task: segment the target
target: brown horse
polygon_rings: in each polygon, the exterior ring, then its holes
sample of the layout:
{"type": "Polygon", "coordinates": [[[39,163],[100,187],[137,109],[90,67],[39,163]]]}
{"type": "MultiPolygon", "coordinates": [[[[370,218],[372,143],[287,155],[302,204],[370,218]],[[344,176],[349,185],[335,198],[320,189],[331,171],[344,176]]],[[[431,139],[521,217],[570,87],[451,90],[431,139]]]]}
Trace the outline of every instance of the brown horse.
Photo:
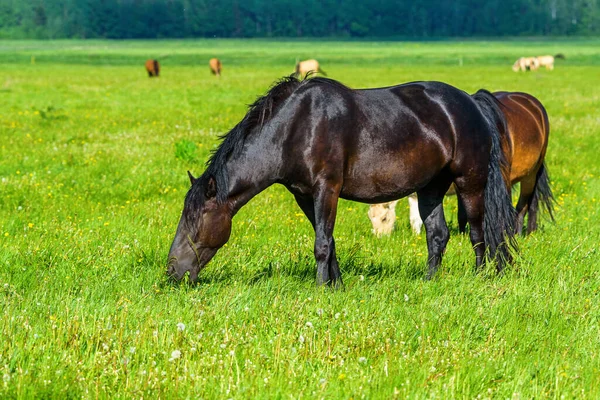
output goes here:
{"type": "MultiPolygon", "coordinates": [[[[528,212],[528,218],[527,235],[537,229],[537,217],[540,201],[547,210],[553,220],[553,199],[545,158],[550,130],[547,112],[541,102],[531,94],[516,92],[495,92],[494,95],[499,101],[507,122],[508,131],[507,140],[511,141],[512,154],[506,156],[511,162],[511,168],[510,179],[512,184],[520,183],[520,194],[516,209],[518,214],[516,226],[516,232],[521,234],[525,216],[528,212]]],[[[463,231],[466,223],[464,214],[462,222],[463,231]]]]}
{"type": "MultiPolygon", "coordinates": [[[[549,127],[548,116],[545,109],[538,99],[526,93],[512,92],[497,92],[493,95],[499,100],[499,104],[507,123],[508,135],[501,130],[506,158],[511,162],[510,178],[511,184],[521,183],[519,200],[517,206],[517,219],[515,228],[518,233],[522,232],[525,214],[529,213],[528,220],[527,235],[537,229],[537,215],[540,201],[548,211],[553,220],[553,196],[550,188],[548,175],[544,160],[548,143],[549,133],[549,127]]],[[[390,206],[375,208],[379,205],[373,205],[369,211],[369,217],[373,225],[373,232],[378,236],[391,233],[392,227],[389,222],[394,220],[389,211],[383,212],[378,210],[389,210],[390,206]]],[[[422,222],[418,214],[418,203],[414,194],[409,197],[411,225],[416,234],[420,233],[422,222]]],[[[459,230],[463,233],[466,229],[466,218],[459,201],[459,230]]],[[[455,190],[453,185],[447,194],[454,194],[455,190]]]]}
{"type": "Polygon", "coordinates": [[[219,78],[221,74],[222,66],[221,61],[217,58],[213,58],[209,60],[209,66],[212,74],[218,76],[219,78]]]}
{"type": "Polygon", "coordinates": [[[147,72],[149,77],[158,77],[159,75],[160,69],[159,62],[154,59],[150,59],[146,61],[145,66],[147,72]]]}

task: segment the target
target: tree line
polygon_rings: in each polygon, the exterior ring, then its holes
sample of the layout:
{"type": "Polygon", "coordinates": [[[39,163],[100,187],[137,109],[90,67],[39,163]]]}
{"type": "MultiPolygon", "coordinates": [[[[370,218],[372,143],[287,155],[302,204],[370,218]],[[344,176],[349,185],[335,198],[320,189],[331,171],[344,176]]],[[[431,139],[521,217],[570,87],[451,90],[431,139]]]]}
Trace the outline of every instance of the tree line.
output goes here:
{"type": "Polygon", "coordinates": [[[418,38],[488,36],[591,35],[600,33],[600,9],[598,0],[363,0],[355,1],[339,0],[115,0],[0,0],[0,38],[99,38],[122,39],[130,38],[241,37],[395,37],[418,38]]]}

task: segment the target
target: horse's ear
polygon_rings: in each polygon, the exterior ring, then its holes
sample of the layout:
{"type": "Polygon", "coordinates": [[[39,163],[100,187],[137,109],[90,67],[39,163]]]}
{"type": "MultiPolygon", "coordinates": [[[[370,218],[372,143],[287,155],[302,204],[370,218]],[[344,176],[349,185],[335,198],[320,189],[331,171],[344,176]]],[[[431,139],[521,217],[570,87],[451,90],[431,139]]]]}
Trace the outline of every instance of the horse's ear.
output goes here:
{"type": "Polygon", "coordinates": [[[217,187],[215,179],[211,176],[208,181],[207,184],[205,191],[205,195],[207,199],[213,198],[216,196],[217,192],[217,187]]]}
{"type": "Polygon", "coordinates": [[[194,177],[188,169],[187,173],[189,177],[191,184],[193,185],[197,178],[194,177]]]}

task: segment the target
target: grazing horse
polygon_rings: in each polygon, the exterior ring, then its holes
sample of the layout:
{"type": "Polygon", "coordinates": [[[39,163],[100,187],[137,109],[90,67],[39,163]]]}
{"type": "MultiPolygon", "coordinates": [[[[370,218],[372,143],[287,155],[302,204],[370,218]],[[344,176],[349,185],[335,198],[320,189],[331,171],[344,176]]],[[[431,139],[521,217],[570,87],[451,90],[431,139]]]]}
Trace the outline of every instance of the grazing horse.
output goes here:
{"type": "Polygon", "coordinates": [[[296,63],[294,75],[298,78],[307,76],[307,74],[312,73],[320,73],[325,76],[328,75],[321,69],[318,61],[314,59],[309,59],[311,60],[300,61],[296,63]]]}
{"type": "Polygon", "coordinates": [[[156,60],[151,59],[146,61],[145,66],[147,72],[149,77],[158,77],[159,75],[160,69],[159,62],[156,60]]]}
{"type": "Polygon", "coordinates": [[[244,118],[226,135],[207,163],[207,168],[198,179],[190,174],[191,186],[185,198],[183,211],[168,256],[167,274],[178,281],[189,271],[190,282],[196,282],[199,272],[229,239],[233,216],[254,196],[275,183],[283,184],[293,195],[315,231],[314,253],[317,264],[317,284],[342,284],[333,235],[339,198],[368,203],[379,203],[400,198],[416,191],[419,197],[419,208],[427,230],[428,278],[432,277],[440,265],[449,235],[442,208],[443,197],[453,182],[459,189],[471,230],[477,269],[481,268],[486,256],[495,261],[498,272],[511,259],[511,247],[516,248],[514,241],[514,211],[502,171],[509,167],[502,153],[497,124],[505,122],[492,94],[489,103],[481,104],[464,92],[442,82],[417,82],[383,88],[353,90],[334,80],[318,77],[301,81],[291,75],[283,79],[252,104],[244,118]]]}
{"type": "Polygon", "coordinates": [[[211,58],[209,61],[209,66],[212,74],[218,76],[219,78],[221,74],[222,66],[221,61],[217,58],[211,58]]]}
{"type": "MultiPolygon", "coordinates": [[[[507,122],[507,132],[502,132],[504,141],[510,142],[510,154],[506,154],[506,158],[511,160],[510,180],[512,185],[521,182],[520,193],[516,209],[517,210],[516,233],[522,233],[525,215],[528,213],[527,235],[537,229],[537,216],[540,203],[545,207],[553,221],[553,197],[546,165],[544,161],[549,137],[549,125],[547,112],[539,100],[533,96],[526,93],[512,92],[497,92],[493,94],[498,100],[507,122]]],[[[386,203],[381,205],[372,205],[368,214],[373,226],[373,232],[378,236],[391,233],[395,216],[395,202],[393,206],[386,203]]],[[[413,231],[419,235],[422,224],[419,214],[416,194],[408,196],[410,208],[410,221],[413,231]]],[[[464,233],[466,229],[466,222],[461,203],[459,201],[459,230],[464,233]]],[[[455,194],[454,186],[447,194],[455,194]]]]}
{"type": "MultiPolygon", "coordinates": [[[[396,216],[395,209],[398,199],[390,202],[377,204],[372,204],[369,209],[368,215],[373,225],[373,232],[377,237],[384,235],[390,234],[393,229],[396,216]]],[[[411,200],[413,195],[411,195],[408,200],[411,200]]],[[[418,221],[422,223],[420,217],[418,221]]]]}
{"type": "Polygon", "coordinates": [[[565,59],[564,55],[562,54],[558,54],[554,56],[549,55],[541,56],[536,57],[539,63],[540,67],[544,67],[548,70],[552,70],[554,69],[554,65],[555,59],[565,59]]]}
{"type": "Polygon", "coordinates": [[[540,64],[537,58],[538,57],[521,57],[514,63],[512,69],[516,72],[521,71],[519,70],[525,71],[529,71],[527,70],[533,71],[537,70],[539,68],[540,64]]]}

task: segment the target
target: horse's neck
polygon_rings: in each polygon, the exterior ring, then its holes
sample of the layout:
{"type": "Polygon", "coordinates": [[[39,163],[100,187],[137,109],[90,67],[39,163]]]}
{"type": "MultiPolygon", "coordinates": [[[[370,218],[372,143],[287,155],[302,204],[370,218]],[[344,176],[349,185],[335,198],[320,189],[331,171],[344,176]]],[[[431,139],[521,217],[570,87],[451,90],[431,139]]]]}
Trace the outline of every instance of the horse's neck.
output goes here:
{"type": "Polygon", "coordinates": [[[281,149],[277,149],[271,140],[267,138],[263,138],[260,140],[253,140],[244,147],[244,151],[227,161],[227,171],[229,175],[229,179],[228,198],[234,214],[244,205],[254,197],[267,188],[278,181],[281,168],[281,149]]]}

